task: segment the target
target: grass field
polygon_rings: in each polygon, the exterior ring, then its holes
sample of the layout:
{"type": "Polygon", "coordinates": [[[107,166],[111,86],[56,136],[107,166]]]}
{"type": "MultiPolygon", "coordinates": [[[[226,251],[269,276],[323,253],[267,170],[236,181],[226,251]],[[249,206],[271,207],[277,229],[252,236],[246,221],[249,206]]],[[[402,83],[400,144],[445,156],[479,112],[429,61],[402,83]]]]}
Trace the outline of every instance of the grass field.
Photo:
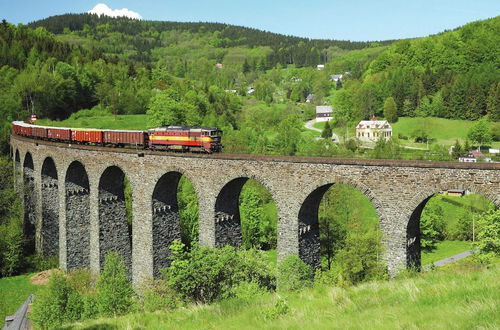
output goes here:
{"type": "Polygon", "coordinates": [[[421,256],[421,261],[422,265],[426,265],[448,257],[450,257],[459,253],[467,251],[472,249],[472,242],[466,241],[444,241],[437,243],[436,249],[430,252],[423,252],[421,256]]]}
{"type": "Polygon", "coordinates": [[[28,274],[19,276],[4,278],[0,278],[0,318],[1,316],[0,324],[2,324],[6,316],[14,313],[28,297],[32,293],[36,294],[40,290],[41,286],[35,286],[30,283],[29,278],[34,274],[28,274]]]}
{"type": "Polygon", "coordinates": [[[254,295],[245,299],[232,299],[210,305],[196,305],[170,312],[138,313],[115,318],[102,319],[75,324],[67,328],[166,329],[360,329],[462,329],[496,328],[500,322],[499,302],[500,298],[500,269],[498,264],[488,269],[484,268],[478,269],[463,262],[461,267],[449,268],[445,271],[437,271],[421,274],[413,278],[403,278],[390,281],[371,282],[354,287],[342,288],[321,286],[298,293],[288,293],[254,295]],[[282,313],[275,307],[278,299],[282,300],[288,308],[281,309],[282,313]]]}
{"type": "MultiPolygon", "coordinates": [[[[419,117],[400,117],[397,123],[392,124],[394,136],[399,136],[400,134],[409,138],[409,140],[400,140],[403,145],[426,148],[426,144],[412,142],[411,136],[415,130],[423,130],[427,132],[430,137],[436,139],[435,143],[452,146],[457,138],[463,145],[469,130],[474,124],[474,121],[449,119],[430,117],[425,118],[419,117]]],[[[313,125],[317,128],[323,129],[325,124],[324,122],[320,122],[313,125]]],[[[500,142],[493,142],[491,147],[498,148],[500,147],[500,142]]],[[[349,136],[353,136],[355,131],[353,127],[349,132],[349,136]]],[[[336,129],[332,130],[337,134],[341,133],[336,129]]]]}

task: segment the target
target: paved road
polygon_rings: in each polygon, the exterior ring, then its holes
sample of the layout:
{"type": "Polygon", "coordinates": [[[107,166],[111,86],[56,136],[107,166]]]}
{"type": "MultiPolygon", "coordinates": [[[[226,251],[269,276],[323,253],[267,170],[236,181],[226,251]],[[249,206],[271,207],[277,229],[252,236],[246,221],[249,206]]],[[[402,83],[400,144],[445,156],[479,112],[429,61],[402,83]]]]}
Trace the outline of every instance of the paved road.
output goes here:
{"type": "MultiPolygon", "coordinates": [[[[321,132],[322,132],[322,130],[314,127],[313,125],[317,122],[316,119],[312,119],[312,120],[306,122],[305,125],[306,128],[314,131],[321,132]]],[[[335,142],[339,142],[339,140],[338,136],[334,133],[332,133],[332,141],[335,142]]]]}
{"type": "MultiPolygon", "coordinates": [[[[434,266],[439,267],[458,261],[469,256],[478,250],[476,249],[472,249],[474,250],[469,250],[450,257],[434,262],[434,266]]],[[[426,265],[422,267],[425,270],[429,270],[431,266],[430,265],[426,265]]]]}

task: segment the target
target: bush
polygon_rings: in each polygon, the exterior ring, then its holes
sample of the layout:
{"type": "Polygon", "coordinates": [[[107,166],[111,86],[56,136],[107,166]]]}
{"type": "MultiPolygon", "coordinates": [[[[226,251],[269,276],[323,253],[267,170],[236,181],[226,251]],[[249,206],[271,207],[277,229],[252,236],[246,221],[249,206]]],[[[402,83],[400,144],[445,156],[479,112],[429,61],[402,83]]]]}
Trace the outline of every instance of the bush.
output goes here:
{"type": "Polygon", "coordinates": [[[481,262],[488,263],[492,258],[500,256],[500,209],[495,211],[490,211],[489,213],[478,216],[477,224],[478,230],[476,247],[479,249],[477,254],[481,262]]]}
{"type": "Polygon", "coordinates": [[[106,256],[104,268],[97,283],[97,298],[99,313],[105,316],[115,316],[121,314],[127,313],[130,309],[132,305],[132,301],[133,289],[129,282],[123,260],[117,252],[111,252],[106,256]]]}
{"type": "Polygon", "coordinates": [[[261,288],[270,289],[275,286],[275,277],[269,269],[265,258],[262,253],[253,250],[237,252],[234,248],[227,246],[221,249],[195,246],[188,252],[185,251],[185,245],[177,240],[170,248],[173,254],[171,266],[167,269],[162,271],[167,284],[171,289],[177,292],[186,300],[207,303],[223,298],[227,298],[234,295],[232,288],[243,282],[256,282],[261,288]]]}
{"type": "Polygon", "coordinates": [[[344,248],[338,251],[333,264],[333,271],[337,273],[337,285],[344,286],[370,280],[379,279],[383,279],[387,277],[387,271],[382,256],[382,248],[379,237],[381,233],[377,230],[367,231],[357,227],[350,231],[347,235],[344,248]]]}
{"type": "MultiPolygon", "coordinates": [[[[48,285],[42,293],[36,297],[32,306],[32,312],[30,318],[35,326],[44,329],[48,329],[57,327],[69,319],[66,313],[69,297],[75,293],[75,290],[68,284],[65,276],[61,273],[52,273],[48,285]]],[[[74,299],[72,298],[72,304],[74,303],[74,299]]],[[[72,311],[74,310],[72,306],[72,311]]]]}
{"type": "Polygon", "coordinates": [[[149,312],[153,312],[159,310],[172,310],[182,305],[182,297],[168,286],[165,280],[151,280],[143,283],[139,291],[137,302],[140,309],[149,312]]]}
{"type": "Polygon", "coordinates": [[[263,315],[265,319],[272,320],[278,319],[282,316],[287,314],[290,310],[290,308],[284,299],[280,298],[278,298],[274,306],[268,309],[263,311],[263,315]]]}
{"type": "Polygon", "coordinates": [[[282,291],[297,291],[307,287],[311,287],[313,283],[313,275],[312,268],[308,265],[303,262],[297,255],[290,255],[286,257],[279,263],[278,268],[277,280],[278,284],[278,289],[282,291]]]}

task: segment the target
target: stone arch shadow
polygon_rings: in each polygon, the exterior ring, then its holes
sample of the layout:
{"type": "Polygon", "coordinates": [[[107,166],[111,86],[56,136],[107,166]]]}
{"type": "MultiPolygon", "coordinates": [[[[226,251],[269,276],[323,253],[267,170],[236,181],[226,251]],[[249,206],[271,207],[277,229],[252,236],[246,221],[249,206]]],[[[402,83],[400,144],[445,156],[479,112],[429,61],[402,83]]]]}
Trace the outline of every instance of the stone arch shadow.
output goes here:
{"type": "Polygon", "coordinates": [[[421,215],[428,201],[439,192],[450,189],[460,189],[467,190],[471,193],[482,195],[492,202],[496,207],[497,209],[500,208],[500,202],[496,196],[492,192],[480,188],[473,185],[469,187],[457,187],[452,184],[447,185],[442,185],[434,187],[418,192],[410,202],[409,213],[407,216],[408,221],[406,225],[406,238],[405,242],[406,252],[406,268],[420,270],[421,268],[421,240],[420,221],[421,215]]]}
{"type": "Polygon", "coordinates": [[[57,169],[53,158],[49,156],[50,157],[46,157],[42,165],[41,174],[41,201],[42,205],[41,238],[41,253],[45,256],[59,256],[59,198],[58,175],[57,169]]]}
{"type": "Polygon", "coordinates": [[[23,232],[26,240],[25,249],[25,253],[29,255],[35,253],[36,219],[36,199],[35,176],[35,170],[32,156],[30,152],[26,152],[23,163],[23,188],[24,210],[23,232]]]}
{"type": "Polygon", "coordinates": [[[65,178],[65,188],[66,230],[67,270],[82,268],[88,268],[90,265],[90,187],[87,172],[83,164],[78,161],[73,161],[68,167],[65,178]]]}
{"type": "MultiPolygon", "coordinates": [[[[320,202],[329,188],[336,184],[345,184],[363,193],[369,200],[375,209],[378,219],[378,224],[382,233],[385,234],[384,228],[386,224],[386,217],[381,211],[381,203],[376,199],[374,194],[366,187],[363,184],[346,180],[342,178],[334,178],[333,180],[329,180],[316,185],[301,204],[298,216],[298,226],[297,231],[299,246],[299,257],[306,263],[316,269],[320,267],[321,263],[320,243],[319,218],[318,214],[320,202]]],[[[381,242],[384,242],[384,235],[381,242]]]]}
{"type": "Polygon", "coordinates": [[[127,214],[125,196],[125,173],[119,166],[112,165],[105,168],[99,177],[98,194],[99,246],[99,263],[101,270],[104,266],[105,258],[108,253],[113,251],[119,253],[123,259],[125,266],[130,278],[132,269],[132,223],[128,221],[127,214]]]}
{"type": "MultiPolygon", "coordinates": [[[[238,176],[235,176],[224,184],[217,195],[214,208],[215,236],[215,246],[219,248],[228,245],[238,248],[242,245],[242,241],[241,220],[239,206],[239,197],[244,184],[251,179],[261,184],[268,190],[272,198],[276,203],[275,193],[265,180],[254,175],[248,175],[242,174],[238,176]]],[[[279,217],[280,211],[277,204],[278,216],[279,217]]],[[[278,227],[280,222],[278,218],[278,227]]]]}
{"type": "Polygon", "coordinates": [[[176,240],[181,240],[181,231],[180,212],[177,191],[178,193],[179,182],[183,176],[193,184],[194,192],[196,196],[196,200],[198,203],[198,192],[195,184],[185,172],[177,168],[169,168],[156,182],[151,197],[152,223],[153,261],[153,276],[157,278],[160,274],[160,269],[170,267],[170,262],[169,257],[172,255],[169,246],[176,240]]]}

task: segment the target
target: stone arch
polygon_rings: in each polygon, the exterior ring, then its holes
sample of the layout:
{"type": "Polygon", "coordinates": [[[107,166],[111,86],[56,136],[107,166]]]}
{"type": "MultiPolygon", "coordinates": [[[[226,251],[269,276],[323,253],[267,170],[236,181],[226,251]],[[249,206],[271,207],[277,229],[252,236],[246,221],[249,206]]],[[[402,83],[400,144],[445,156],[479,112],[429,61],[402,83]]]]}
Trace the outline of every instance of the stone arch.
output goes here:
{"type": "Polygon", "coordinates": [[[384,217],[380,210],[380,204],[369,189],[358,183],[353,183],[339,178],[328,183],[324,183],[316,186],[307,196],[301,205],[298,216],[298,227],[299,257],[305,262],[315,268],[319,268],[321,264],[320,243],[319,221],[318,214],[320,203],[327,191],[335,184],[345,184],[361,192],[370,200],[376,211],[379,222],[379,226],[383,232],[384,217]]]}
{"type": "Polygon", "coordinates": [[[238,248],[242,245],[241,220],[239,206],[239,198],[243,187],[248,180],[252,179],[263,185],[271,194],[271,195],[275,201],[275,195],[272,189],[267,185],[265,181],[253,176],[242,176],[244,175],[232,179],[223,186],[216,197],[214,218],[215,216],[215,247],[221,247],[228,245],[238,248]]]}
{"type": "Polygon", "coordinates": [[[23,186],[24,208],[24,221],[23,230],[26,240],[25,251],[27,254],[31,254],[35,252],[36,221],[36,200],[35,177],[35,173],[33,159],[31,153],[27,152],[25,155],[23,165],[23,186]]]}
{"type": "Polygon", "coordinates": [[[105,169],[99,180],[98,195],[99,227],[99,266],[103,268],[106,255],[112,251],[118,252],[122,257],[129,275],[131,274],[132,264],[132,224],[128,222],[125,200],[124,184],[125,174],[122,169],[116,166],[110,166],[105,169]]]}
{"type": "Polygon", "coordinates": [[[58,181],[58,173],[54,161],[51,157],[47,157],[43,163],[41,173],[41,192],[42,212],[41,235],[41,253],[45,256],[58,256],[59,250],[59,204],[58,181]]]}
{"type": "Polygon", "coordinates": [[[181,239],[181,230],[178,199],[177,194],[179,182],[183,174],[178,171],[171,171],[162,175],[155,185],[151,200],[152,214],[153,264],[154,277],[160,276],[160,269],[168,267],[170,264],[168,257],[172,255],[169,246],[174,242],[172,241],[181,239]]]}
{"type": "Polygon", "coordinates": [[[79,161],[74,161],[69,165],[65,179],[66,235],[67,265],[67,270],[79,268],[86,268],[90,266],[90,189],[88,176],[84,166],[79,161]]]}
{"type": "Polygon", "coordinates": [[[461,189],[466,190],[472,193],[482,195],[494,203],[497,208],[500,207],[499,203],[494,198],[493,194],[488,191],[483,190],[472,185],[469,189],[461,187],[449,186],[434,187],[418,193],[416,195],[411,202],[409,211],[411,212],[408,217],[408,221],[406,225],[406,267],[419,270],[421,267],[421,242],[420,219],[423,211],[428,201],[439,192],[451,189],[461,189]]]}

